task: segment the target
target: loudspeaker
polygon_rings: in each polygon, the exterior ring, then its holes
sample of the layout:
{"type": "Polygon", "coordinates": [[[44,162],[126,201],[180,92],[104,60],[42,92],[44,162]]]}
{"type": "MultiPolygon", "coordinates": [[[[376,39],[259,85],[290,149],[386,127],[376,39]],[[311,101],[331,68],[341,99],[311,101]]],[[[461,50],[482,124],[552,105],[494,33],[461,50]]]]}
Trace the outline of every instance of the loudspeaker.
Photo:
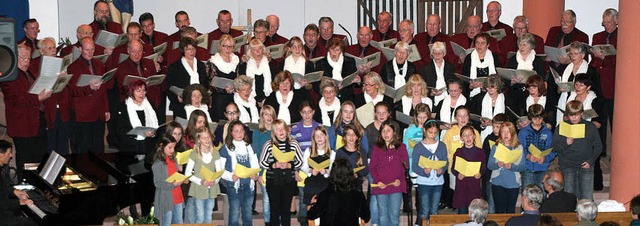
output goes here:
{"type": "Polygon", "coordinates": [[[16,38],[15,25],[15,20],[11,18],[0,18],[0,82],[14,81],[17,77],[18,73],[18,69],[17,64],[18,58],[16,38]]]}

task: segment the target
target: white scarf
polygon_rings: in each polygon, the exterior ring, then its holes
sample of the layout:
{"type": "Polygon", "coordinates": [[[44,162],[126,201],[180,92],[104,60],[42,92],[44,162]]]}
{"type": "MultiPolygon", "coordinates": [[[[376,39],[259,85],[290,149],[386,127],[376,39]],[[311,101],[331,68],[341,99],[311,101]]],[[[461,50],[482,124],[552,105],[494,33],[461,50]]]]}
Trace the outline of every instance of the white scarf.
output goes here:
{"type": "Polygon", "coordinates": [[[394,88],[395,89],[397,89],[401,87],[406,84],[405,77],[407,73],[407,67],[408,63],[405,59],[405,61],[402,68],[402,73],[400,73],[398,65],[395,56],[392,60],[392,63],[395,77],[394,88]]]}
{"type": "MultiPolygon", "coordinates": [[[[443,61],[441,66],[438,66],[434,59],[433,62],[435,67],[436,75],[436,82],[435,87],[436,89],[440,89],[446,87],[446,82],[444,76],[444,69],[446,62],[443,61]]],[[[448,94],[448,93],[445,88],[445,91],[439,95],[434,97],[434,102],[432,103],[436,104],[438,103],[445,98],[448,94]]]]}
{"type": "Polygon", "coordinates": [[[199,107],[197,107],[191,104],[185,106],[184,108],[187,116],[190,116],[192,112],[196,110],[200,110],[204,112],[209,122],[212,122],[212,120],[209,113],[208,105],[204,104],[201,103],[199,107]]]}
{"type": "Polygon", "coordinates": [[[534,104],[539,104],[543,106],[543,107],[546,106],[546,96],[540,96],[538,99],[537,103],[535,101],[534,103],[534,98],[530,95],[529,95],[526,100],[526,109],[525,109],[528,113],[528,108],[532,105],[534,104]]]}
{"type": "Polygon", "coordinates": [[[230,54],[230,62],[226,62],[219,53],[217,53],[211,57],[209,61],[214,64],[217,68],[219,70],[223,73],[228,74],[235,71],[237,66],[239,62],[239,58],[234,54],[230,54]]]}
{"type": "MultiPolygon", "coordinates": [[[[479,55],[475,49],[471,54],[471,57],[470,78],[475,79],[477,78],[477,68],[489,68],[489,75],[494,74],[496,74],[494,61],[492,53],[488,48],[485,53],[484,61],[481,62],[479,55]]],[[[470,91],[470,97],[472,97],[480,93],[481,89],[482,88],[476,88],[470,91]]]]}
{"type": "Polygon", "coordinates": [[[536,54],[535,50],[532,49],[526,59],[523,59],[523,58],[520,51],[517,51],[516,54],[516,59],[518,64],[517,69],[528,70],[532,70],[534,69],[533,64],[536,54]]]}
{"type": "MultiPolygon", "coordinates": [[[[501,93],[500,92],[496,98],[495,105],[493,108],[492,100],[491,96],[487,93],[486,93],[482,100],[482,105],[481,116],[492,119],[496,114],[501,113],[505,113],[505,99],[504,94],[501,93]]],[[[484,140],[489,134],[493,132],[492,126],[490,125],[485,127],[485,128],[481,133],[481,140],[484,140]]]]}
{"type": "MultiPolygon", "coordinates": [[[[142,124],[138,116],[137,111],[141,110],[144,111],[145,117],[145,127],[158,128],[158,123],[156,114],[148,100],[145,97],[140,106],[136,104],[130,96],[125,101],[127,109],[127,113],[129,117],[129,121],[133,129],[134,128],[142,126],[142,124]]],[[[146,137],[138,135],[135,140],[144,140],[146,137]]]]}
{"type": "Polygon", "coordinates": [[[283,97],[281,92],[277,91],[276,94],[276,99],[280,106],[279,107],[277,115],[277,118],[283,120],[287,125],[292,123],[291,122],[291,118],[290,113],[288,108],[292,101],[293,97],[293,91],[289,91],[286,98],[287,98],[287,102],[283,102],[283,97]]]}
{"type": "Polygon", "coordinates": [[[455,109],[459,106],[465,105],[467,100],[465,96],[460,94],[456,102],[456,105],[451,107],[451,99],[450,95],[447,95],[443,100],[439,114],[440,120],[447,123],[451,123],[455,121],[454,114],[451,110],[452,107],[455,109]]]}
{"type": "Polygon", "coordinates": [[[375,105],[380,102],[383,101],[384,95],[377,93],[375,97],[371,97],[370,95],[365,92],[366,93],[363,93],[365,101],[365,104],[368,103],[372,102],[375,105]]]}
{"type": "MultiPolygon", "coordinates": [[[[593,101],[597,96],[594,91],[588,91],[587,95],[584,101],[582,101],[583,107],[583,108],[585,111],[591,109],[593,109],[592,103],[593,101]]],[[[575,100],[576,96],[577,98],[577,93],[574,91],[573,90],[567,100],[568,101],[575,100]]],[[[593,119],[589,118],[591,119],[587,119],[587,121],[591,121],[593,119]]]]}
{"type": "MultiPolygon", "coordinates": [[[[409,114],[413,106],[413,98],[412,96],[408,96],[404,95],[406,96],[402,96],[401,100],[402,102],[402,111],[404,114],[411,115],[409,114]]],[[[433,105],[431,100],[428,96],[424,96],[422,97],[421,98],[421,103],[424,103],[428,105],[429,107],[429,109],[433,109],[433,105]]]]}
{"type": "MultiPolygon", "coordinates": [[[[294,55],[289,55],[285,60],[283,70],[286,70],[292,73],[297,73],[301,75],[305,75],[306,73],[305,69],[306,64],[306,60],[301,56],[297,58],[299,59],[294,59],[294,55]]],[[[294,88],[295,89],[300,89],[301,87],[299,81],[295,81],[294,88]]]]}
{"type": "Polygon", "coordinates": [[[327,105],[326,101],[324,97],[322,97],[319,102],[318,106],[321,112],[322,120],[322,124],[326,126],[331,126],[331,122],[335,120],[339,112],[341,104],[339,99],[336,97],[334,97],[334,100],[331,105],[327,105]],[[333,118],[333,120],[329,118],[328,112],[330,111],[334,111],[333,118]]]}
{"type": "Polygon", "coordinates": [[[332,67],[332,78],[339,81],[343,81],[341,80],[343,79],[341,74],[344,60],[344,57],[342,53],[339,56],[337,61],[335,63],[331,58],[330,56],[326,56],[328,64],[332,67]]]}
{"type": "Polygon", "coordinates": [[[190,84],[199,84],[199,77],[197,65],[197,59],[193,59],[193,65],[191,65],[190,66],[184,56],[183,58],[182,56],[181,61],[183,66],[189,75],[190,77],[190,84]],[[194,67],[192,68],[191,66],[192,66],[194,67]]]}
{"type": "MultiPolygon", "coordinates": [[[[574,64],[570,63],[565,69],[563,73],[561,78],[561,82],[569,82],[569,78],[573,71],[574,64]]],[[[560,98],[559,98],[557,107],[563,109],[565,109],[567,101],[569,94],[568,92],[564,92],[560,94],[560,98]]],[[[583,59],[581,64],[576,73],[574,76],[580,73],[587,73],[588,67],[588,63],[583,59]]],[[[557,109],[556,117],[557,126],[562,121],[563,117],[563,113],[558,110],[557,109]]]]}
{"type": "Polygon", "coordinates": [[[239,93],[235,93],[233,99],[234,97],[234,101],[238,106],[240,114],[238,120],[242,122],[243,123],[258,123],[259,115],[256,105],[256,102],[254,98],[250,97],[248,101],[246,101],[240,97],[239,93]],[[246,108],[249,108],[251,112],[247,112],[246,108]]]}
{"type": "Polygon", "coordinates": [[[246,73],[247,76],[254,79],[253,82],[252,96],[256,96],[255,74],[262,75],[264,79],[264,83],[262,93],[263,91],[265,96],[269,96],[272,92],[271,81],[271,73],[268,61],[266,57],[262,57],[259,67],[254,58],[252,58],[247,62],[246,73]]]}

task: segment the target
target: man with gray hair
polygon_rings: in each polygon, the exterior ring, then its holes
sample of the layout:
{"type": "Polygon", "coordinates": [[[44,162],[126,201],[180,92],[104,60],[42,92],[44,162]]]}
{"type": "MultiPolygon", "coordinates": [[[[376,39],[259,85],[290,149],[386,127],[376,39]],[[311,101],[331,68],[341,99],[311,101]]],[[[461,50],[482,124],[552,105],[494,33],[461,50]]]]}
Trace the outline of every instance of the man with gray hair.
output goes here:
{"type": "Polygon", "coordinates": [[[472,201],[469,206],[469,216],[470,220],[468,222],[460,224],[456,224],[453,226],[481,226],[486,220],[488,216],[488,204],[485,200],[479,198],[472,200],[472,201]]]}
{"type": "Polygon", "coordinates": [[[372,31],[372,39],[375,41],[382,41],[394,38],[398,40],[400,35],[399,35],[398,31],[393,30],[392,28],[393,18],[391,14],[387,11],[382,11],[384,12],[379,13],[377,19],[377,29],[372,31]]]}
{"type": "MultiPolygon", "coordinates": [[[[514,53],[518,51],[518,39],[522,34],[529,33],[529,22],[528,18],[522,15],[514,17],[513,24],[513,31],[514,31],[513,35],[508,35],[504,37],[501,41],[501,45],[500,47],[502,52],[509,55],[509,52],[514,52],[514,53]]],[[[544,42],[543,38],[536,34],[531,33],[535,39],[535,50],[536,54],[544,54],[544,42]]]]}
{"type": "MultiPolygon", "coordinates": [[[[575,12],[572,10],[565,10],[562,15],[561,21],[561,26],[555,26],[550,28],[546,37],[545,46],[558,47],[563,47],[575,41],[579,41],[584,43],[588,43],[589,39],[586,33],[583,32],[575,27],[577,21],[575,12]]],[[[568,56],[566,57],[559,57],[558,60],[560,64],[569,64],[570,60],[568,56]]],[[[558,65],[551,64],[552,67],[558,65]]],[[[587,55],[585,55],[585,59],[587,59],[587,55]]]]}
{"type": "Polygon", "coordinates": [[[577,204],[576,209],[577,215],[579,222],[576,226],[596,226],[600,225],[594,220],[597,216],[598,211],[597,206],[593,201],[586,199],[580,199],[577,204]]]}
{"type": "Polygon", "coordinates": [[[523,215],[511,217],[505,224],[507,226],[525,226],[530,225],[534,226],[537,225],[537,222],[540,217],[540,213],[539,208],[542,202],[544,194],[541,188],[534,184],[528,184],[522,192],[522,203],[523,215]]]}
{"type": "Polygon", "coordinates": [[[548,196],[541,204],[539,210],[543,213],[554,213],[573,212],[575,209],[577,199],[575,195],[564,191],[564,179],[562,173],[556,169],[547,171],[543,179],[543,185],[545,190],[548,194],[548,196]]]}

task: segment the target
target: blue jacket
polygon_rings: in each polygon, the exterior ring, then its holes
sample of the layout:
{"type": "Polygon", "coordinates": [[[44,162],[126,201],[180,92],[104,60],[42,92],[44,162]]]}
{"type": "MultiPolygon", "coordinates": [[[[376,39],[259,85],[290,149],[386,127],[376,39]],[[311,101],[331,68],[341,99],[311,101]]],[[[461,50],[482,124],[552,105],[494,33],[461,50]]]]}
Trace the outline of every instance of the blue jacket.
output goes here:
{"type": "Polygon", "coordinates": [[[438,145],[434,153],[433,153],[427,149],[422,142],[417,143],[413,150],[413,155],[411,161],[412,165],[411,170],[418,175],[417,184],[422,185],[440,185],[444,184],[444,179],[442,176],[448,168],[449,162],[445,165],[441,174],[436,174],[436,170],[433,170],[428,174],[425,173],[423,167],[418,166],[420,155],[432,160],[448,161],[446,145],[442,142],[438,140],[438,145]]]}
{"type": "Polygon", "coordinates": [[[527,155],[530,154],[529,149],[530,144],[532,144],[539,149],[543,151],[552,147],[553,133],[550,129],[543,125],[539,131],[535,130],[531,125],[522,128],[518,134],[518,139],[523,147],[523,155],[525,155],[525,165],[525,169],[529,171],[536,172],[547,171],[550,162],[556,157],[557,153],[553,152],[546,156],[544,162],[540,164],[536,162],[532,162],[526,158],[527,155]]]}

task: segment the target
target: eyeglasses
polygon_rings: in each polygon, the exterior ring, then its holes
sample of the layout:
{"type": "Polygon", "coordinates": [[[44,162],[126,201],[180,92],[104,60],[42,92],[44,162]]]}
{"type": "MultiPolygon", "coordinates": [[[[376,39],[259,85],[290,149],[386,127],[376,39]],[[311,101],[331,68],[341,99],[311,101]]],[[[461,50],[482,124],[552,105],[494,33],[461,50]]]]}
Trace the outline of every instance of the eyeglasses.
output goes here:
{"type": "Polygon", "coordinates": [[[364,83],[363,86],[370,87],[377,85],[375,84],[370,84],[364,83]]]}
{"type": "Polygon", "coordinates": [[[222,45],[223,48],[234,48],[234,46],[232,45],[222,45]]]}
{"type": "Polygon", "coordinates": [[[228,111],[226,112],[225,113],[225,114],[232,115],[238,114],[240,112],[236,111],[228,111]]]}

